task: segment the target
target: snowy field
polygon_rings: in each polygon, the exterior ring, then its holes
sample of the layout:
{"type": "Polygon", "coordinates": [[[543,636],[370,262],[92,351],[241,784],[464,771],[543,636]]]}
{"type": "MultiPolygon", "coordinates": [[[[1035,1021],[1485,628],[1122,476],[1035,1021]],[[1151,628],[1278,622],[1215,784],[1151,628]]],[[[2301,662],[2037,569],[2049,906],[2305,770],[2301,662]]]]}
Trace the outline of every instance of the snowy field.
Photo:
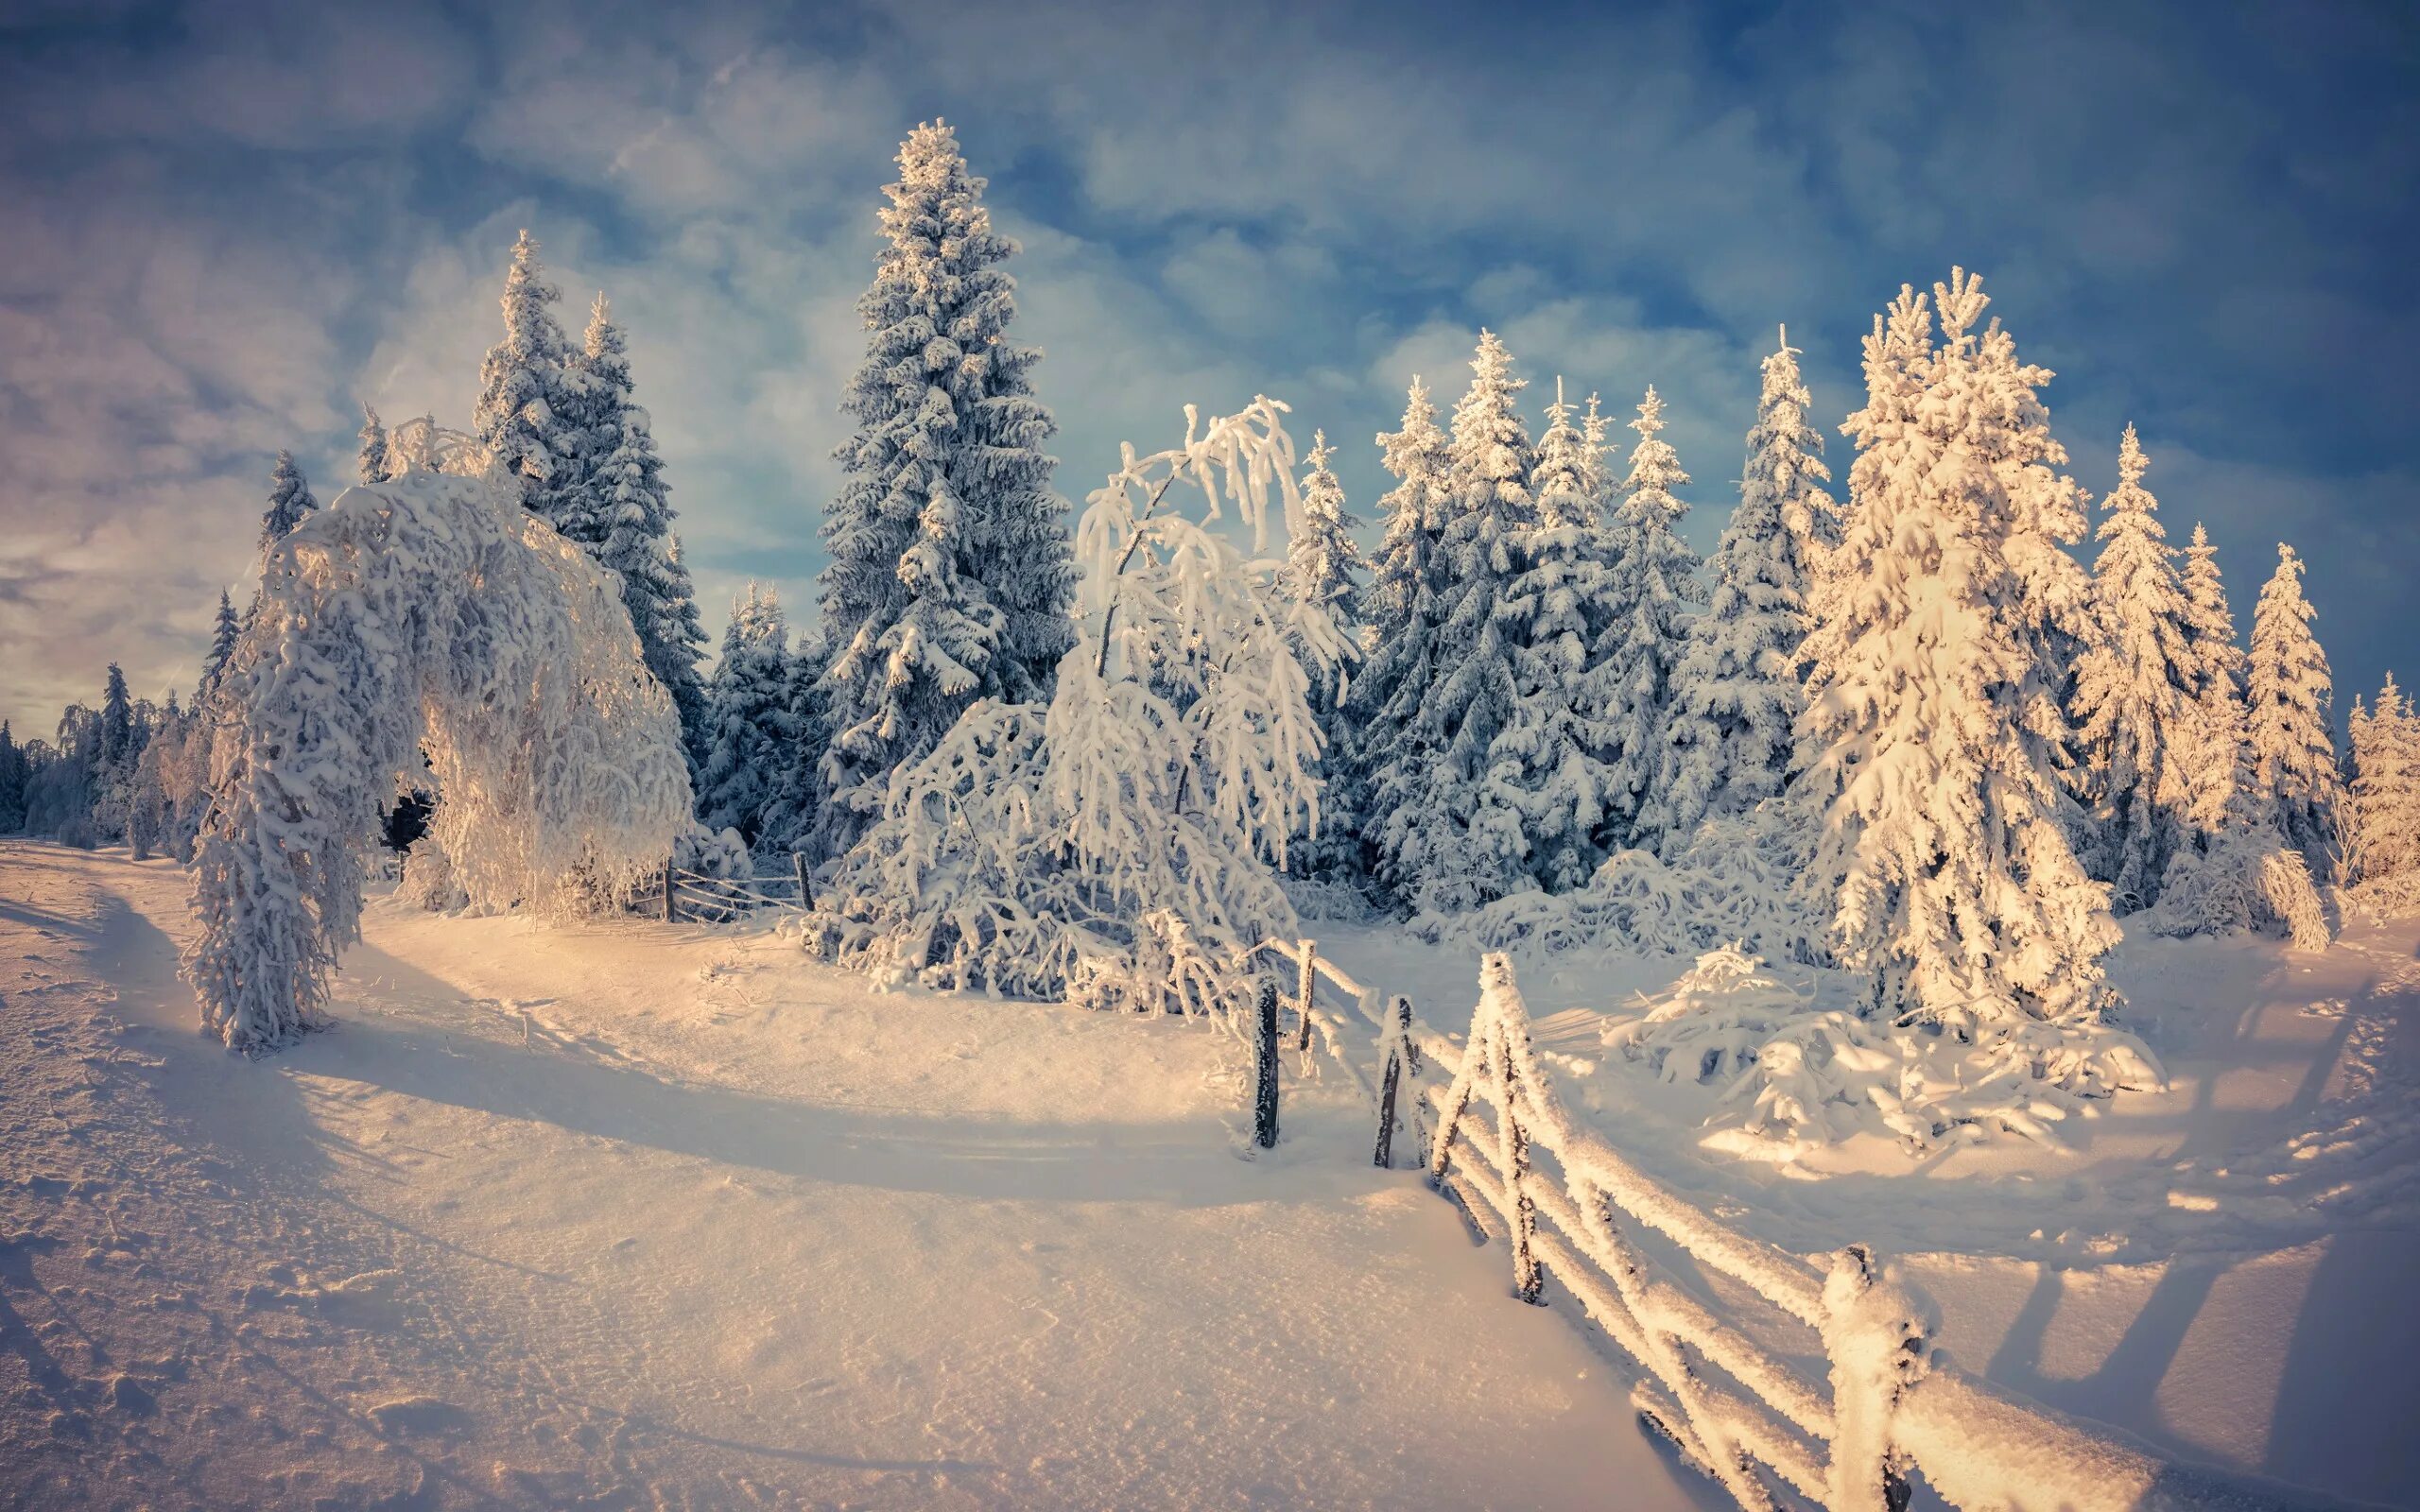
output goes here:
{"type": "MultiPolygon", "coordinates": [[[[1209,1033],[1192,1024],[908,993],[880,996],[767,934],[629,921],[574,927],[435,917],[377,902],[336,996],[338,1028],[252,1064],[200,1038],[174,957],[189,932],[182,869],[20,841],[0,850],[0,1504],[40,1506],[1718,1506],[1722,1498],[1634,1426],[1626,1368],[1592,1345],[1570,1312],[1513,1302],[1498,1246],[1481,1248],[1417,1177],[1366,1166],[1367,1118],[1340,1077],[1288,1092],[1288,1142],[1256,1161],[1239,1158],[1243,1097],[1209,1033]]],[[[2171,1082],[2076,1128],[2066,1154],[2008,1141],[1916,1162],[1871,1142],[1826,1151],[1815,1171],[1742,1163],[1696,1145],[1706,1095],[1603,1060],[1600,1024],[1678,973],[1675,961],[1531,971],[1523,985],[1569,1096],[1649,1171],[1739,1227],[1805,1252],[1864,1239],[1901,1258],[1939,1309],[1942,1345],[1966,1368],[2182,1454],[2389,1504],[2420,1503],[2420,1311],[2410,1303],[2420,1207],[2419,925],[2353,929],[2324,955],[2248,940],[2128,944],[2111,963],[2171,1082]]],[[[1474,997],[1469,959],[1374,931],[1325,927],[1322,949],[1451,1029],[1474,997]]]]}

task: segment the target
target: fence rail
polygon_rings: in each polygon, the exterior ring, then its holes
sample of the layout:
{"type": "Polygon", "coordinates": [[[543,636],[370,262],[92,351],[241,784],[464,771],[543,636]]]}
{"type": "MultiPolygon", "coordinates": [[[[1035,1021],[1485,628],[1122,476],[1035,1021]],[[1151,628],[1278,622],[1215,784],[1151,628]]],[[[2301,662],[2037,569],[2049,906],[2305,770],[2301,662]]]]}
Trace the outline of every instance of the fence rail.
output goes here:
{"type": "Polygon", "coordinates": [[[793,856],[793,871],[789,877],[718,878],[676,867],[667,861],[648,885],[631,899],[632,908],[660,912],[667,923],[687,918],[713,920],[734,919],[763,910],[807,911],[814,906],[811,882],[804,856],[793,856]]]}

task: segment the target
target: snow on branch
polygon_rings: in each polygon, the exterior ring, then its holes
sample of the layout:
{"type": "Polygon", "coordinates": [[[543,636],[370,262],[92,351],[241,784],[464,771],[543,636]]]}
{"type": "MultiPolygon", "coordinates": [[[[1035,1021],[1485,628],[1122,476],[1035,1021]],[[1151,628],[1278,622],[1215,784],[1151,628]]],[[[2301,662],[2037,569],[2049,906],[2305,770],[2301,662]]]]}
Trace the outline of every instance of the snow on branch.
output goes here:
{"type": "Polygon", "coordinates": [[[443,792],[429,838],[446,860],[441,886],[477,907],[577,911],[626,896],[663,860],[688,821],[690,792],[673,706],[639,659],[638,643],[614,582],[490,476],[442,474],[415,468],[395,480],[351,489],[272,548],[253,620],[221,686],[229,736],[215,747],[210,810],[197,854],[193,907],[202,932],[184,955],[184,973],[200,997],[204,1027],[239,1051],[277,1048],[317,1023],[343,946],[358,938],[365,851],[378,836],[379,809],[404,777],[443,792]]]}

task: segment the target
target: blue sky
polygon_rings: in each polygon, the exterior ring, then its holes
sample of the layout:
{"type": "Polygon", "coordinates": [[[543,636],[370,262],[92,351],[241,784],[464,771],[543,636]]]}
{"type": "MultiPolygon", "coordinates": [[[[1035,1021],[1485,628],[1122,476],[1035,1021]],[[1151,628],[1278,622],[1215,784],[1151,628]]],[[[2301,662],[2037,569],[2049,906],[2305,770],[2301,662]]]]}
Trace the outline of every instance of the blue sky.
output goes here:
{"type": "Polygon", "coordinates": [[[1543,406],[1558,374],[1626,415],[1651,382],[1666,396],[1702,546],[1728,513],[1759,359],[1787,321],[1828,430],[1856,401],[1857,337],[1899,284],[1978,268],[2028,357],[2058,370],[2048,399],[2083,484],[2112,488],[2118,430],[2139,424],[2171,536],[2207,521],[2242,622],[2283,539],[2303,553],[2343,705],[2393,665],[2418,681],[2420,301],[2405,269],[2420,233],[2420,14],[2406,7],[1834,7],[1178,6],[340,6],[0,4],[0,713],[39,734],[118,657],[140,692],[190,686],[219,587],[246,577],[271,454],[291,446],[325,499],[349,476],[358,403],[464,423],[514,230],[540,235],[576,331],[590,290],[606,288],[627,325],[711,622],[751,575],[805,608],[874,235],[873,212],[899,138],[921,118],[951,119],[1021,255],[1021,336],[1046,349],[1037,383],[1062,421],[1060,490],[1079,499],[1114,465],[1119,438],[1167,445],[1188,400],[1218,411],[1266,390],[1340,443],[1343,481],[1362,513],[1383,486],[1373,441],[1419,371],[1451,403],[1479,324],[1503,333],[1543,406]]]}

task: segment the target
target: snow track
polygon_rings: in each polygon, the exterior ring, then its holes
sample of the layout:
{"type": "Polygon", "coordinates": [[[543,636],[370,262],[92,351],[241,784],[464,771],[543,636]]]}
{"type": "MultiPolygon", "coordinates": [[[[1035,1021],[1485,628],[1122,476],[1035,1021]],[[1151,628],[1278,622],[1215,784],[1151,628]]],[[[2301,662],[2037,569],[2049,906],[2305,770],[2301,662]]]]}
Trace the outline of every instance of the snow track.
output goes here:
{"type": "Polygon", "coordinates": [[[1511,1300],[1498,1264],[1411,1176],[1359,1168],[1361,1110],[1340,1085],[1293,1097],[1288,1143],[1255,1162],[1237,1158],[1239,1098],[1198,1027],[1037,1006],[867,992],[766,938],[641,923],[573,932],[373,909],[335,999],[340,1026],[268,1061],[234,1059],[194,1033],[193,996],[173,976],[185,879],[167,866],[0,841],[0,1503],[42,1505],[500,1506],[1604,1505],[1705,1506],[1712,1492],[1634,1428],[1624,1381],[1561,1316],[1511,1300]]]}

